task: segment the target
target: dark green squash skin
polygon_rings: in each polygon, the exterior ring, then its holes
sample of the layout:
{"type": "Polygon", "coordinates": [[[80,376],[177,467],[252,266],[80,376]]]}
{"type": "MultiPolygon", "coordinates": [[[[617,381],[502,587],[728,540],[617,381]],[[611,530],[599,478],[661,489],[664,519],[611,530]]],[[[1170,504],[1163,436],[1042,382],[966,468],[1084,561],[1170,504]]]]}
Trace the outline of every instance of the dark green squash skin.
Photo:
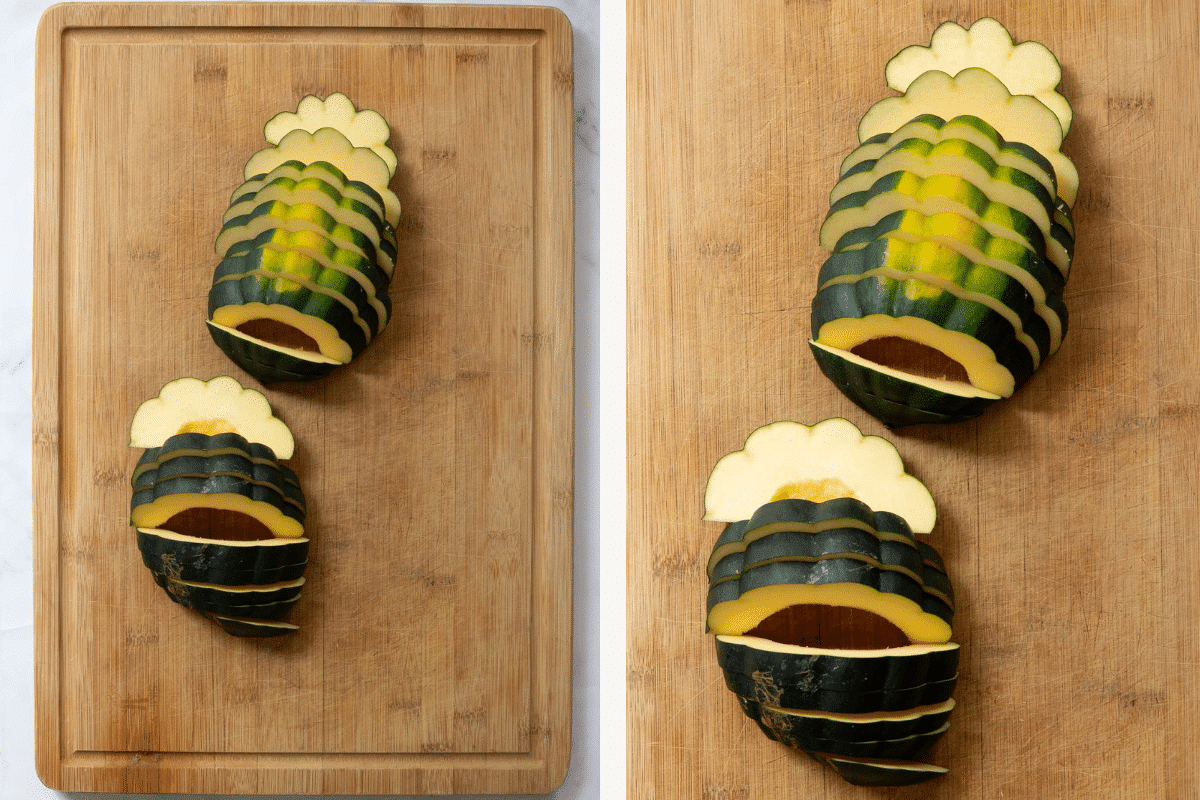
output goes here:
{"type": "Polygon", "coordinates": [[[905,769],[902,763],[874,762],[858,762],[839,758],[832,754],[812,752],[807,753],[817,761],[833,770],[849,783],[860,786],[883,787],[914,785],[945,775],[946,770],[912,762],[913,769],[905,769]]]}
{"type": "Polygon", "coordinates": [[[303,577],[307,565],[309,540],[305,538],[289,541],[284,545],[262,546],[253,544],[233,545],[215,540],[174,541],[154,534],[146,530],[137,530],[138,545],[145,565],[153,573],[160,573],[175,579],[231,586],[264,585],[294,580],[303,577]]]}
{"type": "MultiPolygon", "coordinates": [[[[1023,248],[1017,251],[1024,257],[1013,265],[1027,271],[1033,279],[1042,286],[1047,295],[1062,293],[1065,284],[1065,280],[1061,271],[1048,260],[1037,256],[1031,249],[1023,248]]],[[[839,239],[834,248],[834,252],[846,252],[857,245],[873,242],[895,230],[909,212],[902,210],[884,216],[875,225],[850,230],[839,239]]],[[[1070,240],[1070,235],[1058,225],[1062,235],[1070,240]]],[[[963,243],[974,246],[974,242],[963,243]]]]}
{"type": "Polygon", "coordinates": [[[925,319],[946,330],[961,333],[977,339],[995,354],[997,362],[1012,374],[1015,393],[1034,373],[1033,357],[1027,348],[1016,340],[1014,328],[1008,320],[981,304],[942,292],[935,299],[921,298],[914,300],[905,296],[901,282],[879,276],[874,276],[851,283],[830,284],[818,290],[812,302],[811,327],[814,339],[818,337],[822,325],[829,321],[846,318],[863,318],[875,314],[897,318],[909,316],[925,319]]]}
{"type": "Polygon", "coordinates": [[[769,676],[762,674],[750,675],[723,669],[723,675],[727,688],[736,695],[752,698],[781,708],[819,710],[837,713],[866,713],[882,711],[905,711],[916,707],[944,702],[952,696],[958,680],[957,676],[908,688],[876,691],[836,691],[816,689],[805,683],[780,684],[770,683],[769,676]]]}
{"type": "Polygon", "coordinates": [[[293,219],[301,220],[319,231],[336,240],[341,247],[357,250],[371,262],[378,263],[378,257],[375,246],[368,235],[357,226],[341,223],[325,210],[311,203],[301,202],[293,206],[277,200],[273,201],[267,200],[249,212],[230,219],[223,226],[217,240],[217,251],[228,253],[229,247],[220,243],[222,238],[232,241],[239,241],[246,238],[242,230],[261,218],[266,222],[276,222],[271,227],[285,226],[293,219]],[[346,226],[339,229],[339,225],[346,226]]]}
{"type": "Polygon", "coordinates": [[[924,757],[945,732],[945,723],[935,730],[892,739],[878,740],[852,741],[817,736],[809,732],[804,720],[783,714],[773,713],[752,699],[741,703],[743,710],[758,726],[768,738],[795,749],[819,752],[835,752],[843,757],[916,760],[924,757]]]}
{"type": "Polygon", "coordinates": [[[243,475],[212,474],[207,475],[186,475],[158,480],[151,486],[134,491],[131,498],[131,514],[140,506],[153,504],[156,500],[175,494],[230,494],[243,496],[252,501],[269,504],[285,515],[303,524],[306,510],[289,501],[282,488],[253,482],[243,475]]]}
{"type": "Polygon", "coordinates": [[[225,280],[213,283],[208,296],[208,318],[212,320],[215,310],[225,306],[240,306],[255,302],[267,305],[279,305],[291,308],[302,314],[323,320],[332,326],[351,351],[351,358],[357,357],[368,344],[367,335],[354,319],[353,311],[332,297],[302,288],[281,290],[278,280],[260,279],[254,276],[247,276],[240,279],[225,280]]]}
{"type": "MultiPolygon", "coordinates": [[[[1030,217],[1018,210],[988,199],[985,193],[964,178],[960,185],[955,187],[959,193],[954,195],[938,192],[927,196],[943,197],[982,216],[986,216],[1002,224],[1022,237],[1036,254],[1045,258],[1046,252],[1045,234],[1030,217]]],[[[850,193],[830,205],[826,218],[826,224],[839,212],[857,209],[866,206],[875,197],[894,192],[908,193],[924,189],[926,180],[908,172],[896,171],[878,178],[869,189],[850,193]]],[[[838,240],[844,234],[838,234],[838,240]]]]}
{"type": "MultiPolygon", "coordinates": [[[[893,741],[938,731],[948,720],[953,708],[948,708],[905,719],[886,718],[854,722],[823,716],[802,716],[778,713],[752,698],[738,696],[738,702],[744,713],[758,724],[770,738],[800,749],[836,751],[843,755],[855,755],[833,747],[823,746],[811,740],[821,739],[833,742],[856,743],[893,741]],[[791,742],[809,739],[812,746],[799,746],[791,742]],[[790,742],[781,736],[795,737],[790,742]]],[[[885,756],[881,753],[859,753],[856,755],[895,758],[918,758],[919,747],[914,747],[910,754],[885,756]]]]}
{"type": "MultiPolygon", "coordinates": [[[[345,272],[319,266],[308,275],[301,276],[317,285],[341,295],[348,301],[377,336],[389,320],[380,317],[364,287],[345,272]]],[[[281,263],[285,255],[282,251],[263,248],[258,248],[226,257],[218,264],[214,271],[213,281],[241,280],[254,270],[265,271],[285,280],[295,273],[286,272],[281,263]]],[[[260,274],[252,276],[259,286],[275,286],[276,279],[260,274]]]]}
{"type": "MultiPolygon", "coordinates": [[[[809,690],[853,694],[905,691],[955,679],[958,673],[960,651],[957,646],[899,656],[884,649],[867,657],[840,655],[835,652],[780,652],[761,649],[716,637],[717,662],[725,672],[756,678],[762,687],[759,692],[740,693],[766,703],[785,708],[833,710],[819,707],[779,702],[762,693],[769,687],[802,686],[809,690]]],[[[913,703],[909,708],[928,703],[913,703]]]]}
{"type": "Polygon", "coordinates": [[[264,620],[234,617],[217,613],[205,613],[204,616],[217,623],[229,634],[240,637],[257,638],[266,638],[289,634],[298,630],[299,626],[289,623],[272,620],[264,620]]]}
{"type": "Polygon", "coordinates": [[[954,609],[942,598],[931,592],[924,582],[900,571],[884,568],[853,558],[828,557],[815,561],[776,561],[746,568],[736,578],[710,585],[707,595],[707,610],[711,611],[719,603],[735,600],[753,589],[781,584],[820,585],[851,583],[868,586],[883,594],[897,595],[911,600],[924,611],[940,618],[950,624],[954,609]]]}
{"type": "Polygon", "coordinates": [[[902,518],[889,512],[875,512],[855,498],[838,498],[820,503],[799,499],[786,499],[767,503],[757,509],[741,531],[741,538],[718,543],[714,550],[714,556],[723,548],[731,551],[710,568],[709,581],[710,588],[720,581],[734,578],[746,570],[773,560],[815,560],[831,553],[855,553],[885,564],[903,567],[920,576],[924,571],[922,555],[913,532],[902,518]],[[847,524],[813,533],[812,525],[844,520],[847,524]]]}
{"type": "Polygon", "coordinates": [[[282,382],[308,382],[328,376],[344,365],[335,363],[311,361],[258,344],[253,340],[238,337],[209,323],[208,328],[210,335],[219,348],[236,364],[264,385],[282,382]]]}
{"type": "Polygon", "coordinates": [[[969,421],[978,417],[988,408],[999,401],[991,398],[966,397],[938,391],[930,387],[904,380],[896,376],[877,371],[841,358],[810,343],[810,348],[821,371],[843,394],[890,429],[923,424],[950,424],[969,421]]]}
{"type": "Polygon", "coordinates": [[[162,446],[147,449],[140,458],[131,479],[135,503],[149,501],[168,492],[157,487],[177,478],[239,477],[252,484],[260,484],[278,493],[278,499],[294,506],[301,522],[306,509],[305,498],[296,474],[277,459],[268,446],[250,442],[236,432],[213,435],[194,433],[177,434],[167,438],[162,446]]]}
{"type": "Polygon", "coordinates": [[[253,602],[247,603],[245,595],[228,591],[232,587],[210,586],[192,586],[173,579],[165,573],[153,572],[155,581],[173,601],[185,607],[201,612],[210,612],[245,618],[280,620],[285,616],[301,597],[301,588],[294,586],[288,586],[254,593],[253,602]]]}
{"type": "MultiPolygon", "coordinates": [[[[365,258],[348,250],[337,247],[335,243],[325,237],[328,247],[320,252],[334,263],[347,268],[356,270],[364,275],[375,289],[375,297],[387,307],[390,317],[390,298],[388,294],[391,278],[381,267],[365,258]]],[[[271,228],[262,231],[253,238],[233,243],[224,255],[225,259],[240,255],[272,245],[284,249],[292,249],[292,231],[282,228],[271,228]]],[[[300,248],[300,252],[307,252],[305,248],[300,248]]]]}
{"type": "MultiPolygon", "coordinates": [[[[871,270],[888,268],[911,274],[916,269],[945,278],[966,291],[979,291],[994,299],[1013,312],[1020,322],[1021,330],[1032,338],[1037,347],[1039,360],[1043,361],[1051,355],[1051,334],[1045,319],[1038,314],[1034,299],[1020,282],[992,267],[976,263],[942,246],[948,255],[939,263],[914,264],[914,245],[900,239],[884,237],[875,239],[865,247],[831,254],[822,265],[818,277],[818,286],[824,286],[833,279],[861,278],[871,270]],[[997,297],[989,287],[998,284],[1003,285],[1004,289],[997,297]],[[946,274],[941,274],[947,266],[946,274]]],[[[914,305],[907,315],[922,316],[923,303],[910,300],[914,305]]],[[[1014,347],[1028,348],[1016,341],[1014,329],[1014,347]]],[[[911,279],[925,283],[918,275],[911,279]]],[[[944,304],[939,300],[935,307],[940,307],[944,304]]]]}

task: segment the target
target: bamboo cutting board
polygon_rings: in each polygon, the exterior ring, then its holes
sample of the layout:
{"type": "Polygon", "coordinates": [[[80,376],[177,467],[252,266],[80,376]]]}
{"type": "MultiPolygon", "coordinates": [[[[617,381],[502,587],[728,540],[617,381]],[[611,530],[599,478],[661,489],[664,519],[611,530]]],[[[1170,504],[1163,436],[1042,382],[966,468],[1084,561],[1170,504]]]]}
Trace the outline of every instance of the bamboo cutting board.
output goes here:
{"type": "Polygon", "coordinates": [[[38,775],[51,787],[72,791],[355,794],[548,791],[564,779],[570,748],[573,448],[573,274],[572,61],[569,22],[546,8],[377,5],[59,5],[46,12],[38,33],[34,429],[38,775]],[[311,552],[304,597],[289,617],[301,631],[265,642],[237,639],[169,601],[142,566],[128,518],[129,474],[140,452],[127,447],[129,421],[137,405],[174,377],[230,374],[255,387],[211,342],[203,322],[221,216],[249,156],[264,146],[262,124],[306,95],[338,92],[385,115],[401,165],[392,184],[403,205],[391,324],[352,365],[317,383],[274,385],[265,394],[298,438],[294,466],[308,495],[311,552]]]}
{"type": "Polygon", "coordinates": [[[1200,560],[1196,518],[1200,493],[1200,266],[1200,150],[1200,25],[1195,4],[1181,0],[1081,0],[1069,3],[907,0],[881,5],[860,0],[633,2],[629,4],[629,478],[628,701],[630,796],[645,800],[796,798],[1193,798],[1200,795],[1200,560]],[[883,66],[902,46],[923,43],[946,18],[967,24],[994,15],[1020,39],[1042,40],[1059,57],[1076,120],[1064,148],[1081,173],[1075,260],[1065,298],[1072,320],[1063,347],[1015,397],[967,424],[908,428],[892,434],[843,397],[820,373],[808,350],[809,306],[823,254],[816,240],[840,161],[857,144],[856,123],[871,103],[887,95],[883,66]],[[807,422],[840,415],[896,443],[909,469],[931,487],[940,521],[928,540],[943,554],[958,597],[953,634],[963,653],[951,727],[929,757],[950,775],[916,787],[878,791],[853,787],[803,755],[765,739],[725,688],[710,638],[703,633],[706,558],[722,526],[700,522],[707,471],[756,427],[779,418],[807,422]]]}

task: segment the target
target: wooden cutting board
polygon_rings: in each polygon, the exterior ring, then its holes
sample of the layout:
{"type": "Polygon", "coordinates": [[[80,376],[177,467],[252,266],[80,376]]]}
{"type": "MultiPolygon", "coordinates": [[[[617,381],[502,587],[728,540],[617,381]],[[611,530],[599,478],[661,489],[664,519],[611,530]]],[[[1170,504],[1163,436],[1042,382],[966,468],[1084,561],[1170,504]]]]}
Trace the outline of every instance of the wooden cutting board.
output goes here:
{"type": "Polygon", "coordinates": [[[69,791],[356,794],[548,791],[564,779],[570,748],[573,448],[573,277],[572,60],[569,22],[547,8],[318,4],[57,5],[45,14],[38,33],[34,395],[37,771],[48,786],[69,791]],[[353,364],[320,383],[273,385],[264,392],[299,440],[293,466],[307,492],[312,547],[304,597],[289,617],[301,631],[264,642],[238,639],[169,601],[142,566],[128,517],[130,471],[141,451],[127,448],[129,421],[137,405],[174,377],[232,374],[257,387],[215,347],[203,324],[221,217],[248,157],[264,146],[263,122],[308,95],[336,91],[387,118],[400,165],[392,185],[403,205],[390,325],[353,364]]]}
{"type": "Polygon", "coordinates": [[[1200,197],[1196,190],[1200,127],[1200,25],[1195,4],[1181,0],[1080,0],[1068,3],[924,0],[887,5],[855,0],[662,3],[634,0],[629,6],[629,570],[628,575],[629,787],[638,800],[796,798],[1186,798],[1200,795],[1200,539],[1196,536],[1200,473],[1200,197]],[[1075,260],[1065,298],[1072,318],[1064,346],[1015,397],[966,425],[907,428],[893,434],[843,397],[819,372],[805,344],[821,251],[816,237],[841,160],[856,144],[856,121],[871,103],[887,95],[883,66],[901,47],[922,42],[947,18],[967,25],[985,14],[996,17],[1020,39],[1042,40],[1059,57],[1076,120],[1064,148],[1081,173],[1075,260]],[[803,755],[764,738],[725,688],[710,638],[704,634],[705,560],[721,526],[700,521],[708,469],[759,425],[781,418],[811,423],[838,414],[895,442],[909,468],[929,486],[939,506],[939,524],[928,539],[944,556],[958,596],[953,635],[963,654],[951,728],[930,756],[950,774],[924,786],[883,791],[854,788],[803,755]]]}

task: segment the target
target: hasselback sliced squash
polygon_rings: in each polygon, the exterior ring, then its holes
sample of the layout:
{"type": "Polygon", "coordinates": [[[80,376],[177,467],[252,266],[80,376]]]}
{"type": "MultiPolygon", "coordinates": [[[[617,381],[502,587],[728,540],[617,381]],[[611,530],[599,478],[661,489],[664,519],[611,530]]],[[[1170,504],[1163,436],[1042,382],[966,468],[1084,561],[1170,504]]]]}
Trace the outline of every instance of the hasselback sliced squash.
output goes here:
{"type": "Polygon", "coordinates": [[[310,541],[304,536],[307,505],[297,474],[277,457],[275,447],[291,458],[295,440],[260,392],[245,389],[232,378],[224,376],[208,381],[185,377],[166,384],[156,397],[142,404],[131,421],[130,444],[146,447],[131,474],[130,517],[144,565],[171,600],[214,620],[237,636],[273,636],[297,630],[297,625],[280,621],[300,598],[310,541]]]}
{"type": "Polygon", "coordinates": [[[928,490],[907,473],[895,447],[879,437],[864,437],[853,424],[836,418],[811,426],[785,421],[765,426],[749,436],[745,447],[720,459],[710,475],[706,496],[707,519],[717,519],[752,508],[746,518],[729,520],[709,555],[706,630],[715,634],[718,663],[742,710],[769,738],[793,748],[854,759],[921,759],[948,729],[958,675],[959,647],[950,641],[955,596],[942,559],[933,547],[917,538],[899,510],[915,512],[927,532],[935,519],[928,490]],[[876,511],[858,493],[889,506],[876,511]]]}

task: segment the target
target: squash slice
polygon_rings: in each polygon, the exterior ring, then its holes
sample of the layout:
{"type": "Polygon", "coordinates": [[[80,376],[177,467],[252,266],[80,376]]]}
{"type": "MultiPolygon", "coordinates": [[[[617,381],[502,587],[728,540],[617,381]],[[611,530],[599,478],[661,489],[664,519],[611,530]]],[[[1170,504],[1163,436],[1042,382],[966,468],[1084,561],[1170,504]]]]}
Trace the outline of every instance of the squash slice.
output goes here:
{"type": "Polygon", "coordinates": [[[1079,186],[1079,177],[1075,166],[1061,151],[1063,132],[1057,116],[1038,100],[1030,95],[1012,95],[1002,82],[984,69],[968,67],[953,77],[937,70],[925,72],[915,79],[902,96],[884,98],[870,107],[859,123],[859,142],[882,133],[890,133],[921,114],[933,114],[945,119],[963,115],[977,116],[988,121],[1006,140],[1024,142],[1037,150],[1052,164],[1055,171],[1059,195],[1068,206],[1074,206],[1079,186]]]}
{"type": "Polygon", "coordinates": [[[1005,26],[993,18],[982,17],[966,28],[953,21],[945,21],[932,33],[929,46],[911,45],[901,50],[885,65],[885,76],[888,87],[903,93],[923,72],[937,70],[953,76],[967,68],[982,68],[1000,80],[1012,95],[1032,95],[1053,112],[1059,120],[1064,136],[1070,131],[1073,115],[1072,108],[1064,96],[1056,90],[1062,79],[1061,65],[1052,52],[1042,43],[1029,40],[1015,45],[1012,36],[1005,26]]]}
{"type": "Polygon", "coordinates": [[[319,161],[329,162],[339,169],[348,179],[362,181],[379,194],[384,203],[385,219],[394,227],[398,224],[400,213],[399,199],[388,187],[392,176],[385,162],[370,148],[356,147],[338,130],[326,127],[311,133],[301,129],[292,130],[281,139],[276,146],[260,150],[249,159],[244,169],[245,180],[269,172],[287,162],[295,161],[307,164],[319,161]]]}
{"type": "Polygon", "coordinates": [[[937,515],[930,491],[918,480],[906,473],[895,446],[878,436],[864,436],[858,428],[846,419],[833,418],[808,426],[798,422],[782,421],[766,425],[752,432],[741,449],[720,458],[710,474],[705,494],[705,520],[732,522],[749,519],[758,508],[768,502],[790,496],[817,499],[854,496],[876,511],[890,511],[905,519],[914,532],[926,533],[932,530],[937,515]]]}
{"type": "Polygon", "coordinates": [[[170,436],[183,432],[209,433],[236,432],[250,442],[267,445],[277,458],[284,460],[292,457],[295,445],[290,429],[274,415],[266,397],[257,390],[244,388],[232,377],[222,376],[205,381],[189,377],[179,378],[164,385],[157,396],[143,402],[134,414],[130,427],[130,447],[149,448],[162,446],[170,436]]]}
{"type": "Polygon", "coordinates": [[[308,95],[301,99],[295,112],[280,112],[264,125],[264,137],[270,144],[277,144],[291,131],[299,129],[312,133],[322,128],[332,128],[338,130],[356,147],[369,148],[384,161],[391,175],[395,175],[398,160],[393,150],[386,145],[390,135],[390,126],[379,112],[370,109],[356,110],[354,103],[343,93],[336,91],[323,100],[315,95],[308,95]]]}

